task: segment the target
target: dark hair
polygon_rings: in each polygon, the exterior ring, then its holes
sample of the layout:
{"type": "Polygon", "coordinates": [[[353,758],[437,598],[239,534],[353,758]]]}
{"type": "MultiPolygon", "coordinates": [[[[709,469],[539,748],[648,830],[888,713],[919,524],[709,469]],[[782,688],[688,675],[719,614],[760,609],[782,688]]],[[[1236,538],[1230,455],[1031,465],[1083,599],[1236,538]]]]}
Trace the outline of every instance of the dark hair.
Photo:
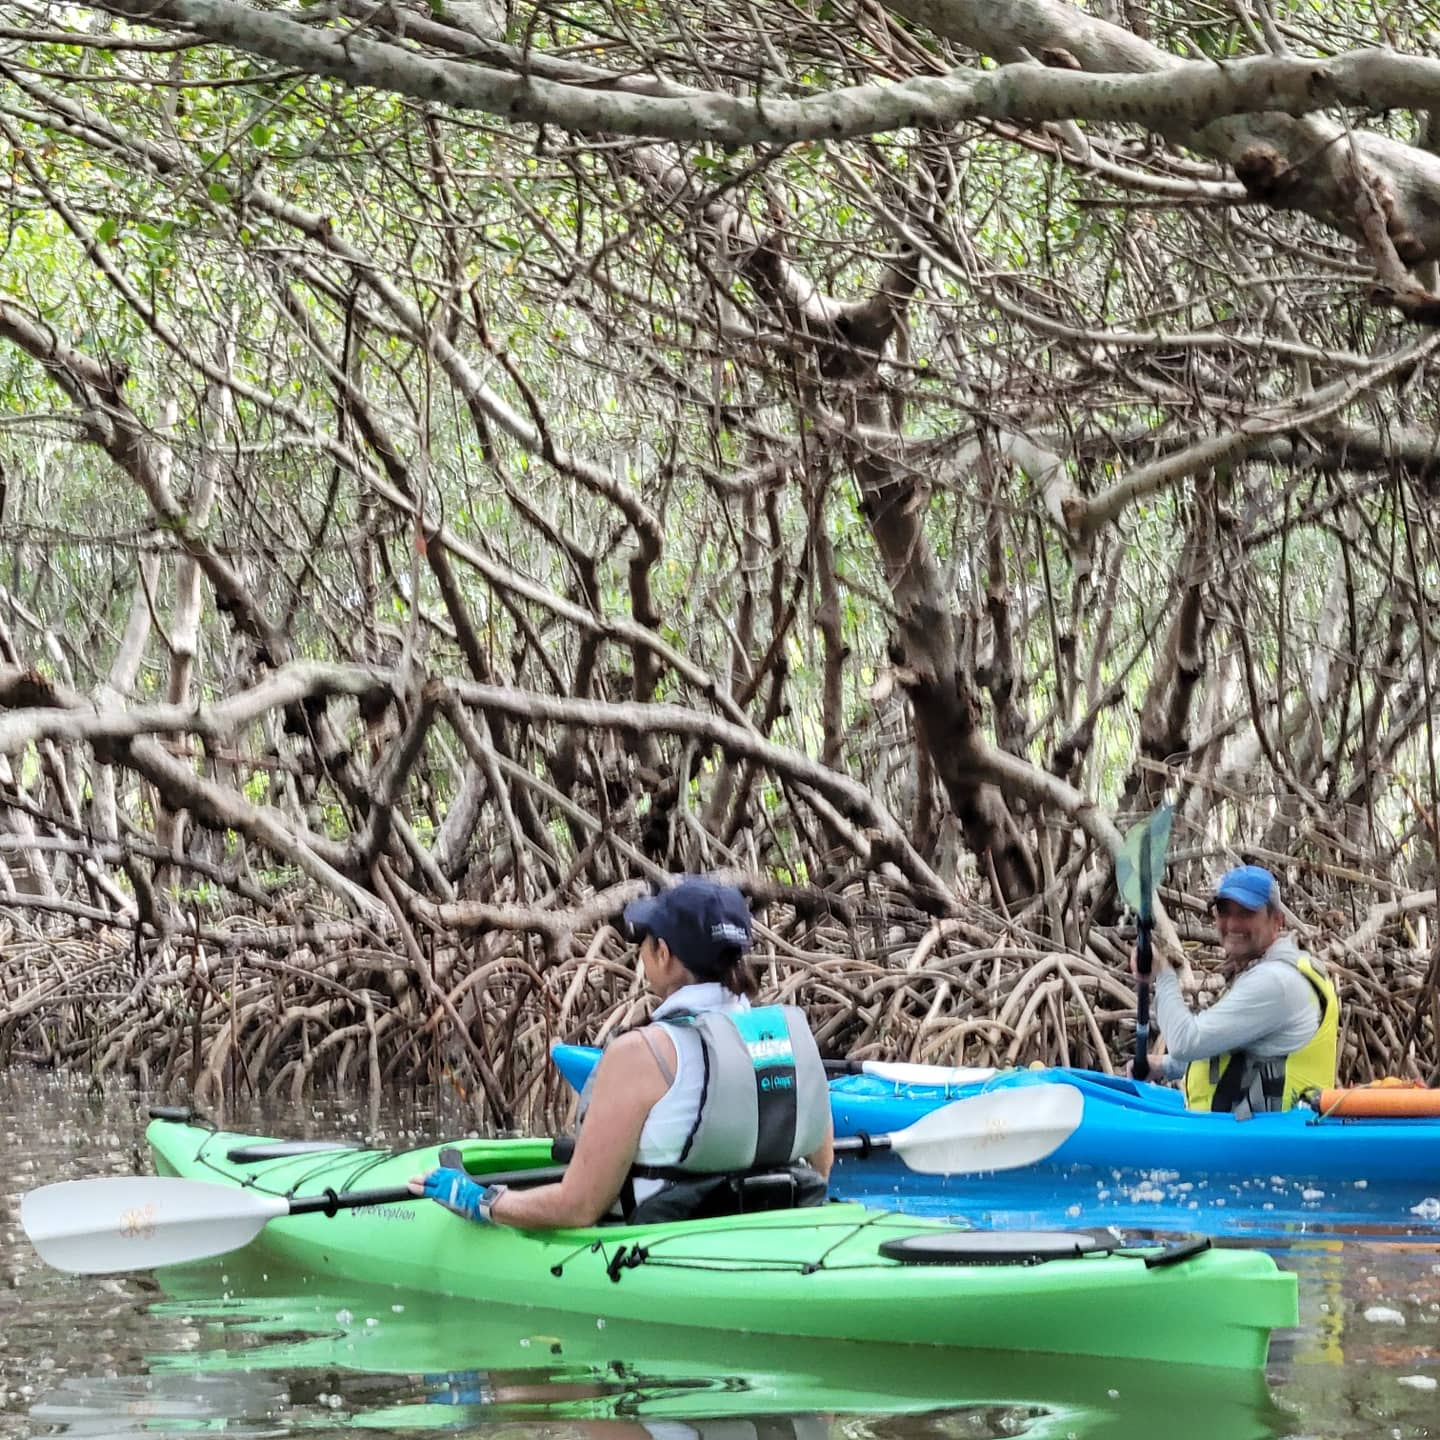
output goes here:
{"type": "Polygon", "coordinates": [[[753,1000],[758,996],[760,989],[758,978],[746,952],[737,947],[727,951],[724,958],[726,964],[715,979],[733,993],[753,1000]]]}
{"type": "Polygon", "coordinates": [[[746,952],[738,947],[726,947],[708,964],[702,967],[694,966],[685,956],[672,952],[696,983],[718,983],[734,994],[753,999],[760,993],[759,980],[746,952]]]}

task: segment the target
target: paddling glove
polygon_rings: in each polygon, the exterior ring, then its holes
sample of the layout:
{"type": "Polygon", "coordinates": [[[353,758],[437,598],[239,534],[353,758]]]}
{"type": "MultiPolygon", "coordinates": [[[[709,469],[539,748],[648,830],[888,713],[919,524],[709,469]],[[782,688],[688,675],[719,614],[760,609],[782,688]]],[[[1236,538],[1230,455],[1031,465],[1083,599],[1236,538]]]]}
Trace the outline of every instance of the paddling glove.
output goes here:
{"type": "Polygon", "coordinates": [[[454,1213],[474,1222],[484,1224],[492,1223],[490,1210],[492,1205],[504,1191],[505,1187],[495,1185],[483,1187],[459,1169],[440,1168],[430,1172],[425,1179],[424,1194],[454,1213]]]}

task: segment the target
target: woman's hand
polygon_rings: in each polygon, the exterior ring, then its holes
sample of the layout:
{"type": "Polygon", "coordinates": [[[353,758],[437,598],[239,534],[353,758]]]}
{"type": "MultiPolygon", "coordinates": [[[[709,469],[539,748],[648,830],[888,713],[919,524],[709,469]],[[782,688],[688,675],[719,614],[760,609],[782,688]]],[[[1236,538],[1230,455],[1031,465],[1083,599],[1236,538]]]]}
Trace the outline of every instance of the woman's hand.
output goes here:
{"type": "Polygon", "coordinates": [[[412,1194],[434,1200],[452,1212],[475,1223],[487,1224],[493,1223],[491,1210],[494,1203],[505,1191],[505,1186],[482,1186],[461,1170],[441,1167],[433,1170],[426,1175],[413,1177],[406,1184],[412,1194]]]}

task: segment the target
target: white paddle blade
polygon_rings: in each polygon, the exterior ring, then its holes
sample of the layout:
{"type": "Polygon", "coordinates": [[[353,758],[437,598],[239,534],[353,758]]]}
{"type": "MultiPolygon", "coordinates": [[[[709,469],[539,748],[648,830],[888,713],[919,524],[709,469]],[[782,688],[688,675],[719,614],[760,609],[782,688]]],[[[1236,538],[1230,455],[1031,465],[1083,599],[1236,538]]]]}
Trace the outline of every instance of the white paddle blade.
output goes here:
{"type": "Polygon", "coordinates": [[[891,1148],[911,1170],[926,1174],[980,1173],[1020,1168],[1044,1160],[1077,1129],[1083,1116],[1084,1097],[1076,1087],[1059,1084],[1041,1084],[994,1091],[955,1101],[930,1112],[913,1125],[890,1136],[891,1148]]]}
{"type": "Polygon", "coordinates": [[[997,1074],[995,1067],[950,1067],[904,1062],[862,1061],[862,1074],[896,1084],[953,1088],[986,1083],[997,1074]]]}
{"type": "Polygon", "coordinates": [[[271,1219],[289,1212],[285,1199],[187,1179],[144,1177],[108,1177],[56,1183],[25,1194],[21,1207],[21,1224],[40,1257],[53,1267],[74,1273],[113,1273],[187,1262],[220,1254],[246,1244],[271,1219]]]}

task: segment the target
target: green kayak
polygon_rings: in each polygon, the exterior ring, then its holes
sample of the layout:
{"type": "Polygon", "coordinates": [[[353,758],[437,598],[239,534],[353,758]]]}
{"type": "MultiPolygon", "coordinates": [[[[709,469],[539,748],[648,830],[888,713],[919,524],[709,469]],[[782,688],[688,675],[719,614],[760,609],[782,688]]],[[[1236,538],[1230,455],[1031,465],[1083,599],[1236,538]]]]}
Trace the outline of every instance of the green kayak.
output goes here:
{"type": "MultiPolygon", "coordinates": [[[[1258,1251],[1195,1250],[1076,1253],[1089,1237],[975,1235],[954,1225],[843,1204],[647,1226],[618,1225],[541,1232],[472,1225],[431,1202],[393,1199],[408,1177],[440,1164],[438,1145],[397,1152],[276,1141],[157,1118],[146,1133],[160,1174],[244,1188],[246,1201],[263,1205],[362,1190],[392,1192],[391,1202],[322,1213],[280,1214],[261,1228],[255,1246],[329,1281],[385,1282],[405,1291],[534,1306],[586,1316],[708,1330],[883,1343],[1169,1361],[1238,1369],[1263,1367],[1271,1329],[1297,1323],[1296,1281],[1258,1251]]],[[[549,1140],[454,1141],[473,1176],[544,1170],[551,1156],[549,1140]]]]}

